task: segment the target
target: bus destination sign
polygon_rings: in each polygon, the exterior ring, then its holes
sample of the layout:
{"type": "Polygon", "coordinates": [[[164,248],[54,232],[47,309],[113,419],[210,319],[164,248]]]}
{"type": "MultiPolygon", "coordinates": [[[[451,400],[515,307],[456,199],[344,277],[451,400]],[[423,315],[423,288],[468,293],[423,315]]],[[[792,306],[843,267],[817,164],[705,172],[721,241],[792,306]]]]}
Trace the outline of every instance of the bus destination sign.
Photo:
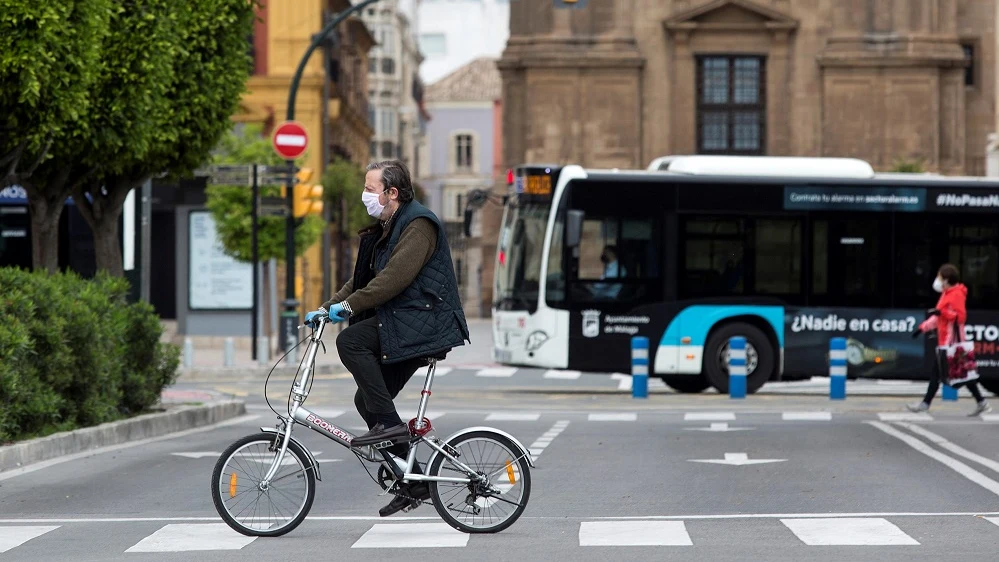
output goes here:
{"type": "Polygon", "coordinates": [[[516,177],[516,184],[517,192],[522,194],[534,196],[551,196],[552,192],[552,179],[550,175],[546,174],[537,175],[533,174],[532,175],[520,176],[516,177]]]}

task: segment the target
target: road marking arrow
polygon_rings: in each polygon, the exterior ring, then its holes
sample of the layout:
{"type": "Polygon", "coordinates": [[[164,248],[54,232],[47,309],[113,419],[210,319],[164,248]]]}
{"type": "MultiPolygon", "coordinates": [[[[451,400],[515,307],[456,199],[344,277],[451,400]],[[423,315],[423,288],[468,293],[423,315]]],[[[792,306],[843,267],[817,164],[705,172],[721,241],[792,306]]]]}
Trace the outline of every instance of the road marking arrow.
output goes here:
{"type": "Polygon", "coordinates": [[[686,430],[696,431],[719,432],[740,431],[756,429],[751,427],[729,427],[727,422],[721,422],[717,423],[711,423],[709,428],[683,428],[686,430]]]}
{"type": "Polygon", "coordinates": [[[687,462],[692,462],[720,464],[739,466],[745,465],[784,462],[788,459],[749,459],[747,454],[743,453],[725,453],[723,460],[719,459],[691,459],[687,462]]]}

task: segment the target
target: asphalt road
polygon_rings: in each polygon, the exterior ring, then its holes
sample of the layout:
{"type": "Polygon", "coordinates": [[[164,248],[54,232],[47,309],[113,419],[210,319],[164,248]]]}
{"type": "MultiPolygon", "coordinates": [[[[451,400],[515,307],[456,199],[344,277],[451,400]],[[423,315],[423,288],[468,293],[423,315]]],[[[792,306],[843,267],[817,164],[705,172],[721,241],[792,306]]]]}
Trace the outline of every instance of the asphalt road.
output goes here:
{"type": "MultiPolygon", "coordinates": [[[[260,395],[260,381],[234,381],[181,385],[196,394],[211,389],[245,396],[250,416],[228,424],[12,475],[0,475],[0,561],[73,560],[258,560],[314,558],[352,560],[570,560],[830,560],[993,559],[999,536],[999,415],[969,420],[970,399],[936,405],[929,415],[911,416],[902,413],[903,397],[856,396],[834,403],[821,396],[770,393],[735,402],[718,394],[679,395],[656,389],[647,400],[635,400],[612,379],[546,378],[544,371],[482,377],[475,368],[453,370],[436,380],[429,415],[442,438],[463,427],[487,424],[511,432],[537,455],[530,504],[517,524],[497,535],[464,535],[444,525],[431,505],[381,520],[376,511],[387,502],[351,453],[303,428],[297,432],[321,461],[322,478],[309,519],[286,537],[249,539],[227,529],[214,511],[209,491],[210,474],[220,452],[233,440],[276,422],[260,395]],[[538,439],[561,427],[553,440],[538,439]]],[[[316,381],[308,405],[329,420],[355,432],[363,431],[351,403],[353,380],[335,374],[316,381]]],[[[404,416],[413,414],[422,379],[417,376],[397,401],[404,416]]],[[[289,384],[272,380],[271,397],[280,406],[289,384]]]]}

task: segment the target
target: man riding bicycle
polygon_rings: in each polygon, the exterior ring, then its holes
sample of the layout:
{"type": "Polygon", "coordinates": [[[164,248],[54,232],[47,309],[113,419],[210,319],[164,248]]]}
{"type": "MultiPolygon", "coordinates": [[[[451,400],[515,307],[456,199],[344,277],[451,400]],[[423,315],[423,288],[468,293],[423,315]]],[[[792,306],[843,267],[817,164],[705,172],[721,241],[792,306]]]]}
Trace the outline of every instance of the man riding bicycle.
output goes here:
{"type": "MultiPolygon", "coordinates": [[[[352,440],[352,447],[361,447],[387,441],[402,441],[387,450],[400,457],[407,455],[409,430],[396,410],[393,401],[418,368],[427,364],[427,358],[442,359],[450,349],[471,340],[460,300],[449,247],[442,224],[436,215],[414,199],[414,192],[408,168],[400,161],[383,161],[368,165],[362,199],[369,214],[379,222],[360,231],[359,248],[353,276],[323,307],[328,309],[330,321],[335,323],[349,317],[349,326],[337,336],[337,348],[341,360],[359,386],[353,402],[370,431],[352,440]]],[[[431,497],[425,481],[402,486],[393,500],[378,512],[382,517],[388,516],[431,497]]],[[[311,323],[320,311],[306,314],[306,323],[311,323]]]]}

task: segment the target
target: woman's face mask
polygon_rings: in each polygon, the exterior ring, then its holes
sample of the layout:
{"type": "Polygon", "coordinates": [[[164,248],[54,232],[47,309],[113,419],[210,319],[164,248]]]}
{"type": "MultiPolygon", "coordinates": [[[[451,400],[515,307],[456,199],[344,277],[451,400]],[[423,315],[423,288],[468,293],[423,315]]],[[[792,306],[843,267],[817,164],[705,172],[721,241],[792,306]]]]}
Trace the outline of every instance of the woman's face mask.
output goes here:
{"type": "Polygon", "coordinates": [[[938,276],[934,281],[932,286],[935,291],[938,292],[942,292],[943,288],[942,280],[938,276]]]}

